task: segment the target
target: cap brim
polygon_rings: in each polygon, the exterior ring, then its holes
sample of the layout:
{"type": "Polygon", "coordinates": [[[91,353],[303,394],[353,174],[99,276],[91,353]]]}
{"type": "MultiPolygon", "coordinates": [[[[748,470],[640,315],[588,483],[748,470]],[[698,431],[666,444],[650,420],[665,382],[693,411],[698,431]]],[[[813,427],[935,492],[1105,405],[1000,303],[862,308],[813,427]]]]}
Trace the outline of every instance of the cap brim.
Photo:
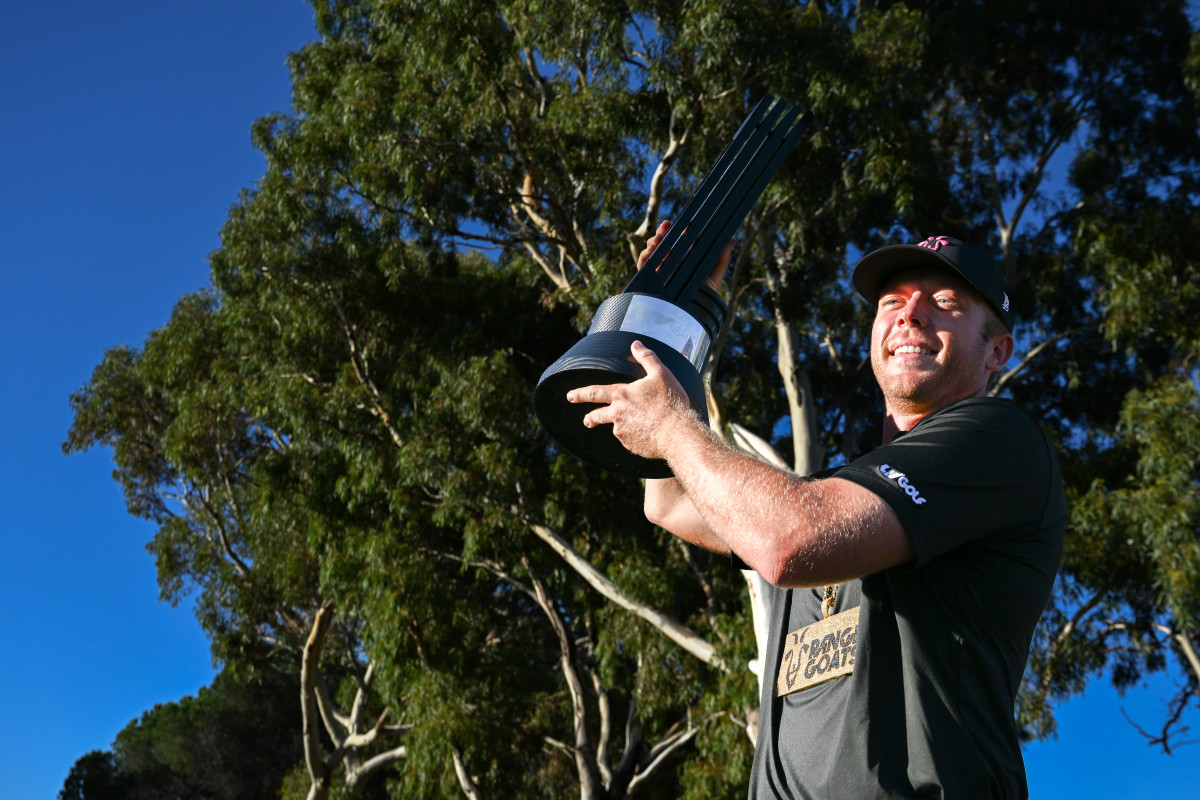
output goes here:
{"type": "Polygon", "coordinates": [[[906,269],[916,267],[928,267],[953,272],[974,287],[974,283],[951,262],[929,248],[908,244],[899,244],[884,247],[869,253],[858,262],[852,273],[852,283],[861,296],[873,304],[877,302],[881,289],[888,278],[897,273],[906,269]]]}

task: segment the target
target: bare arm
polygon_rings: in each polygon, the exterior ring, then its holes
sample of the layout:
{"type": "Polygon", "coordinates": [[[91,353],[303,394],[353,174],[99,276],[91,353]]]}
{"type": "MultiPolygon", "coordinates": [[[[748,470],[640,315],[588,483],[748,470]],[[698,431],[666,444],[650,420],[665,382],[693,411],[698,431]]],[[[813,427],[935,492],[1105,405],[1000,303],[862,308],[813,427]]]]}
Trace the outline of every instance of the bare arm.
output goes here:
{"type": "Polygon", "coordinates": [[[874,493],[852,482],[836,478],[811,481],[728,448],[701,426],[684,435],[682,425],[673,434],[667,460],[695,508],[715,536],[772,584],[789,587],[825,585],[867,575],[910,561],[915,554],[912,544],[892,510],[874,493]]]}
{"type": "MultiPolygon", "coordinates": [[[[681,484],[674,479],[648,479],[645,483],[644,512],[649,520],[687,541],[715,552],[730,553],[730,547],[712,530],[689,497],[681,484]]],[[[730,262],[733,243],[731,240],[722,253],[706,280],[707,285],[714,291],[719,291],[722,280],[730,262]]],[[[670,221],[663,220],[648,240],[644,249],[637,258],[637,269],[641,269],[670,228],[670,221]]]]}
{"type": "Polygon", "coordinates": [[[679,481],[675,479],[646,479],[644,509],[647,519],[686,541],[712,551],[722,553],[729,553],[731,549],[727,543],[718,536],[708,524],[679,481]]]}
{"type": "Polygon", "coordinates": [[[809,481],[729,448],[688,409],[679,385],[650,350],[635,344],[632,354],[647,371],[647,377],[629,384],[587,387],[570,392],[571,401],[607,404],[585,416],[585,425],[612,424],[614,434],[628,449],[645,457],[666,459],[677,478],[647,487],[647,512],[652,519],[686,540],[719,551],[731,550],[769,581],[780,586],[819,586],[869,574],[912,560],[914,547],[892,510],[872,492],[843,479],[809,481]]]}

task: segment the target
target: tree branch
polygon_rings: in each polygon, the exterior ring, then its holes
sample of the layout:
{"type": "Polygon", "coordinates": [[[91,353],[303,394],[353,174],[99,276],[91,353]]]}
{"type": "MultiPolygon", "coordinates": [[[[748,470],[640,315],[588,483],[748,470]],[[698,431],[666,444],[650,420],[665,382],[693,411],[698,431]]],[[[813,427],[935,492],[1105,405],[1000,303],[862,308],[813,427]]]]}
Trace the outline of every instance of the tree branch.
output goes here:
{"type": "Polygon", "coordinates": [[[641,783],[652,778],[671,755],[691,742],[697,735],[698,729],[689,724],[685,729],[672,735],[668,735],[655,746],[639,768],[637,773],[630,782],[627,788],[627,793],[632,795],[641,783]]]}
{"type": "Polygon", "coordinates": [[[1051,345],[1075,335],[1084,332],[1084,328],[1075,328],[1057,334],[1041,342],[1026,352],[1018,364],[998,378],[989,393],[991,396],[995,396],[1012,380],[1029,366],[1045,349],[1051,345]]]}
{"type": "MultiPolygon", "coordinates": [[[[350,724],[351,738],[353,738],[353,732],[357,731],[362,723],[362,716],[365,711],[365,707],[369,698],[375,667],[374,662],[370,662],[367,667],[366,674],[359,684],[352,707],[350,717],[350,724]]],[[[376,730],[382,724],[387,713],[386,708],[375,726],[376,730]]]]}
{"type": "Polygon", "coordinates": [[[581,555],[549,528],[532,522],[530,526],[536,535],[548,544],[568,562],[585,581],[611,601],[648,622],[682,647],[706,663],[724,669],[725,665],[715,655],[714,646],[686,627],[669,616],[646,605],[630,599],[581,555]]]}
{"type": "Polygon", "coordinates": [[[382,394],[370,376],[369,368],[357,339],[355,330],[332,288],[327,286],[328,296],[339,316],[348,345],[351,365],[359,384],[368,391],[372,413],[383,423],[396,447],[404,447],[404,442],[390,415],[383,404],[382,394]]]}
{"type": "Polygon", "coordinates": [[[591,669],[590,673],[594,690],[597,698],[600,721],[599,738],[596,750],[596,762],[602,783],[605,788],[611,788],[613,776],[609,763],[609,750],[612,735],[611,700],[607,689],[602,682],[597,669],[591,669]]]}
{"type": "Polygon", "coordinates": [[[1185,659],[1189,665],[1197,682],[1200,683],[1200,659],[1191,641],[1190,633],[1186,630],[1179,631],[1160,625],[1155,625],[1154,627],[1174,639],[1183,654],[1185,659]]]}
{"type": "MultiPolygon", "coordinates": [[[[244,578],[249,577],[251,569],[235,552],[229,539],[223,519],[218,509],[214,508],[207,495],[207,489],[191,493],[198,497],[201,505],[212,519],[214,527],[217,532],[219,546],[240,576],[244,578]]],[[[184,501],[185,508],[191,506],[184,501]]]]}
{"type": "MultiPolygon", "coordinates": [[[[400,745],[390,750],[384,751],[374,756],[363,763],[357,772],[357,783],[361,783],[377,771],[400,761],[405,760],[408,756],[406,746],[400,745]]],[[[411,731],[411,726],[405,726],[403,732],[411,731]]]]}
{"type": "Polygon", "coordinates": [[[1039,694],[1043,699],[1048,696],[1050,687],[1053,677],[1054,668],[1064,646],[1082,619],[1101,603],[1102,594],[1097,594],[1080,607],[1066,624],[1062,627],[1051,645],[1044,672],[1039,683],[1039,694]]]}
{"type": "Polygon", "coordinates": [[[466,768],[459,750],[455,747],[452,752],[452,757],[456,775],[465,794],[470,800],[481,800],[482,796],[479,789],[466,768]]]}
{"type": "Polygon", "coordinates": [[[509,572],[500,564],[491,560],[467,561],[460,556],[448,552],[426,547],[418,547],[417,550],[444,559],[489,572],[536,601],[537,597],[533,588],[518,579],[509,572]]]}
{"type": "Polygon", "coordinates": [[[636,261],[647,240],[657,226],[657,221],[663,198],[663,186],[666,175],[678,157],[680,151],[686,144],[696,118],[695,113],[691,114],[688,124],[681,133],[677,133],[678,109],[672,104],[668,127],[668,144],[656,167],[650,182],[645,215],[638,228],[627,236],[632,256],[636,261]]]}
{"type": "Polygon", "coordinates": [[[335,744],[341,742],[350,730],[350,718],[338,713],[332,701],[322,672],[318,669],[314,677],[314,692],[318,709],[328,735],[335,744]]]}
{"type": "Polygon", "coordinates": [[[332,619],[332,604],[326,600],[320,607],[315,616],[310,633],[304,646],[301,667],[301,700],[303,745],[305,761],[311,781],[308,800],[323,800],[328,797],[330,786],[329,768],[322,757],[322,750],[318,735],[315,682],[321,648],[332,619]]]}
{"type": "Polygon", "coordinates": [[[614,775],[612,786],[623,786],[627,787],[637,767],[636,755],[638,748],[642,741],[642,729],[636,713],[636,698],[631,695],[628,709],[625,728],[625,742],[622,756],[614,775]]]}
{"type": "Polygon", "coordinates": [[[575,738],[574,755],[581,788],[581,798],[599,797],[599,779],[598,770],[590,749],[590,733],[588,729],[586,706],[583,686],[574,663],[574,645],[561,616],[550,597],[544,584],[534,571],[528,557],[522,559],[536,593],[538,602],[549,620],[558,640],[560,649],[560,665],[572,699],[575,738]]]}
{"type": "MultiPolygon", "coordinates": [[[[795,324],[786,320],[776,307],[773,314],[777,346],[777,367],[784,385],[793,432],[793,462],[791,469],[800,475],[809,475],[818,470],[824,457],[824,449],[820,444],[815,400],[807,371],[801,364],[799,343],[800,339],[795,324]]],[[[767,238],[770,247],[766,273],[769,292],[776,305],[786,286],[787,280],[784,266],[791,258],[790,252],[780,252],[776,236],[770,234],[767,238]]],[[[760,226],[765,229],[766,214],[760,226]]]]}

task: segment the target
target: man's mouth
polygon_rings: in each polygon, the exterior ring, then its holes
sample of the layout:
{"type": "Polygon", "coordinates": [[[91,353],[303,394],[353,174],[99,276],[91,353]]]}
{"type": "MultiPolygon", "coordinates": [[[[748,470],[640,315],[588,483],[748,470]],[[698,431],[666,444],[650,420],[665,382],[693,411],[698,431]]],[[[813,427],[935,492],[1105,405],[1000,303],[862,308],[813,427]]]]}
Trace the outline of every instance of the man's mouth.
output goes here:
{"type": "Polygon", "coordinates": [[[909,354],[918,354],[931,355],[934,353],[931,349],[917,345],[902,345],[891,350],[892,355],[909,354]]]}

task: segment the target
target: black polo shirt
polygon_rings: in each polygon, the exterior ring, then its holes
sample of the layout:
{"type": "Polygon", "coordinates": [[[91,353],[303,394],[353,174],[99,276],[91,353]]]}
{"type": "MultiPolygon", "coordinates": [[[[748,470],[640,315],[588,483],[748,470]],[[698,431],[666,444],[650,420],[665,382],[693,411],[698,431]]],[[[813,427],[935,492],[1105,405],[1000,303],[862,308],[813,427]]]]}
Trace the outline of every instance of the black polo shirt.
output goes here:
{"type": "Polygon", "coordinates": [[[771,632],[764,662],[762,709],[750,798],[964,798],[1027,798],[1028,792],[1014,718],[1014,704],[1035,627],[1050,595],[1062,552],[1067,511],[1054,448],[1038,424],[1010,401],[975,397],[938,410],[891,443],[830,473],[870,489],[892,508],[916,547],[913,563],[840,585],[833,613],[859,607],[858,627],[851,652],[853,673],[780,698],[775,693],[785,636],[821,619],[821,590],[773,590],[771,632]]]}

